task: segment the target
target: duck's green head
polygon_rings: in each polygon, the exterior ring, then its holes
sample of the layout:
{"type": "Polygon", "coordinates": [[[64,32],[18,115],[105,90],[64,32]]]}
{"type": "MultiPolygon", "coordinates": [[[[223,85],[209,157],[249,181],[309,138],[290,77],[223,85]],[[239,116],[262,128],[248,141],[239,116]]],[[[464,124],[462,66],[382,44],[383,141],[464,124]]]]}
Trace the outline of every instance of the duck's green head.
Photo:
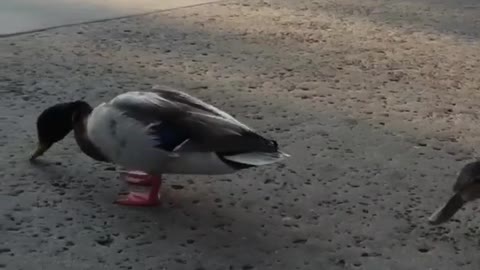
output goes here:
{"type": "Polygon", "coordinates": [[[91,108],[89,104],[83,101],[74,101],[76,102],[59,103],[44,110],[39,116],[36,123],[37,127],[38,146],[36,150],[32,155],[30,159],[32,161],[43,154],[55,143],[63,139],[73,128],[74,123],[83,117],[81,116],[87,115],[91,112],[91,108]]]}

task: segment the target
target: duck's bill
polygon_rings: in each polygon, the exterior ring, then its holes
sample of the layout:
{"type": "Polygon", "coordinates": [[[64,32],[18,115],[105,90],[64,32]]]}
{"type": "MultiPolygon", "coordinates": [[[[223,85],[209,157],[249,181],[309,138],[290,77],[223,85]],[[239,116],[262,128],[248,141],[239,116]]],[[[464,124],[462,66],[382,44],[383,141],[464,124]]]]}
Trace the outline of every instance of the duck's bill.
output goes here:
{"type": "Polygon", "coordinates": [[[29,160],[32,161],[33,161],[37,158],[45,153],[50,147],[50,146],[43,144],[39,143],[36,150],[32,155],[29,160]]]}
{"type": "Polygon", "coordinates": [[[428,219],[429,223],[433,225],[439,225],[448,221],[453,217],[458,210],[462,208],[462,207],[466,202],[462,197],[460,193],[456,193],[455,195],[450,198],[448,202],[433,213],[428,219]]]}

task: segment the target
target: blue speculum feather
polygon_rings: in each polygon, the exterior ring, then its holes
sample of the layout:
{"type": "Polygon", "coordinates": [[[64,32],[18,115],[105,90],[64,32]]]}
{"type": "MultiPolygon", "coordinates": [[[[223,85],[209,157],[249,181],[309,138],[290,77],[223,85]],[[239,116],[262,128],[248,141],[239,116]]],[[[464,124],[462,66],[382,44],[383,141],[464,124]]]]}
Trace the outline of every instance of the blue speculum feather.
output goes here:
{"type": "Polygon", "coordinates": [[[160,123],[151,127],[151,132],[154,138],[157,143],[156,147],[169,151],[173,151],[176,147],[188,139],[188,134],[184,131],[166,123],[160,123]]]}

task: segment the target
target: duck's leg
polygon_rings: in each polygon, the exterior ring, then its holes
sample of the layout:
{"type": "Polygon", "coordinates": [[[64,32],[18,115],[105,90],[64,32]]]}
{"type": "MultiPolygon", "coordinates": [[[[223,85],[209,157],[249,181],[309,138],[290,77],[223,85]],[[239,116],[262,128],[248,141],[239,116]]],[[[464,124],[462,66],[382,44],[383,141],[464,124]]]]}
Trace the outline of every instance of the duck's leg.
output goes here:
{"type": "Polygon", "coordinates": [[[117,199],[115,203],[122,205],[135,206],[155,206],[159,204],[159,193],[161,186],[162,182],[162,178],[159,176],[150,176],[151,186],[149,193],[131,192],[128,194],[117,199]]]}
{"type": "Polygon", "coordinates": [[[134,185],[145,186],[150,186],[154,183],[153,182],[152,176],[140,171],[124,171],[120,173],[125,177],[127,183],[134,185]]]}

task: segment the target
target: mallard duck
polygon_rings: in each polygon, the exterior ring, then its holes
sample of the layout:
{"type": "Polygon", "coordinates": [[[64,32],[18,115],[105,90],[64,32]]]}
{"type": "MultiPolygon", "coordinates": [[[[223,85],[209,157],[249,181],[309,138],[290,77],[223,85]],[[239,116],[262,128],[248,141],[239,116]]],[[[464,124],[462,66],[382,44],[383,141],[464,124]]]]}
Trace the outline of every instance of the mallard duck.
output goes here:
{"type": "Polygon", "coordinates": [[[463,167],[458,176],[456,182],[453,187],[454,194],[450,198],[445,205],[441,207],[436,211],[429,217],[429,222],[434,225],[438,225],[446,222],[451,219],[456,212],[463,207],[466,203],[480,198],[480,161],[476,161],[468,164],[463,167]]]}
{"type": "Polygon", "coordinates": [[[243,169],[275,163],[281,161],[289,155],[280,151],[276,141],[265,138],[227,113],[192,96],[178,90],[161,88],[146,92],[127,92],[119,95],[108,102],[93,108],[85,101],[76,101],[58,104],[48,108],[41,113],[37,120],[38,147],[29,160],[33,161],[42,155],[55,143],[61,140],[73,129],[77,145],[85,154],[98,161],[114,163],[127,169],[127,183],[152,186],[149,193],[130,193],[115,202],[123,205],[150,206],[158,204],[158,194],[161,186],[163,174],[229,174],[243,169]]]}

